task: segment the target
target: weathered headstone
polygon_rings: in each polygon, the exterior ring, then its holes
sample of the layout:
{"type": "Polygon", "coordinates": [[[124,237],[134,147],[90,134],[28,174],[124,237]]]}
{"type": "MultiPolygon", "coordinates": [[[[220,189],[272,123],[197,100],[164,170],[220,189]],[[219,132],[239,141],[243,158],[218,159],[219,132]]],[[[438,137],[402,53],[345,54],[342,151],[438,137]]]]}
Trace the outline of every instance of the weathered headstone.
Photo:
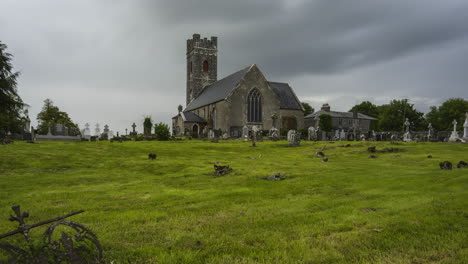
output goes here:
{"type": "Polygon", "coordinates": [[[430,141],[433,139],[434,135],[434,131],[433,127],[431,123],[429,123],[428,127],[427,140],[430,141]]]}
{"type": "Polygon", "coordinates": [[[90,127],[89,123],[86,123],[85,125],[85,129],[83,131],[83,136],[84,138],[89,140],[91,137],[91,132],[89,127],[90,127]]]}
{"type": "Polygon", "coordinates": [[[460,139],[458,133],[456,129],[456,127],[458,123],[455,118],[455,120],[452,122],[453,126],[453,130],[449,139],[449,142],[456,142],[460,141],[460,139]]]}
{"type": "Polygon", "coordinates": [[[289,132],[288,130],[288,136],[289,146],[292,147],[296,147],[300,145],[301,139],[301,133],[298,132],[294,130],[290,130],[289,132]]]}
{"type": "Polygon", "coordinates": [[[101,133],[100,130],[100,126],[97,122],[95,126],[95,131],[94,136],[95,136],[99,137],[101,133]]]}
{"type": "Polygon", "coordinates": [[[279,130],[277,128],[273,127],[272,127],[269,132],[269,136],[272,141],[276,141],[280,139],[279,134],[279,130]]]}
{"type": "Polygon", "coordinates": [[[311,141],[317,141],[317,133],[316,129],[312,126],[308,128],[308,140],[311,141]]]}
{"type": "Polygon", "coordinates": [[[215,137],[215,135],[214,130],[210,129],[208,133],[208,138],[209,140],[213,140],[215,137]]]}
{"type": "Polygon", "coordinates": [[[55,124],[55,135],[65,135],[65,128],[64,124],[55,124]]]}
{"type": "Polygon", "coordinates": [[[466,113],[466,118],[464,124],[464,132],[463,139],[468,140],[468,113],[466,113]]]}
{"type": "Polygon", "coordinates": [[[411,134],[410,131],[410,127],[411,123],[410,123],[408,118],[407,117],[404,123],[405,132],[403,136],[403,141],[407,142],[411,142],[412,140],[411,134]]]}
{"type": "Polygon", "coordinates": [[[346,140],[346,134],[344,130],[345,129],[341,129],[340,136],[340,142],[342,140],[346,140]]]}
{"type": "Polygon", "coordinates": [[[242,129],[242,138],[245,140],[243,141],[248,141],[249,139],[249,129],[245,124],[244,127],[242,129]]]}

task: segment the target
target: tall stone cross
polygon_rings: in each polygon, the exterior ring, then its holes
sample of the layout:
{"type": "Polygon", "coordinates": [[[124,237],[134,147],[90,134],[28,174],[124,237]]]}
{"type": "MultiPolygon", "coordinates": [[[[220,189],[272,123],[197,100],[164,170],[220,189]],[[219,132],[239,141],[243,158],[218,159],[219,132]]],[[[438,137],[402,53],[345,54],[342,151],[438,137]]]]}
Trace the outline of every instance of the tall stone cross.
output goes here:
{"type": "Polygon", "coordinates": [[[404,125],[406,128],[406,132],[409,132],[410,128],[410,123],[408,118],[406,118],[404,125]]]}
{"type": "Polygon", "coordinates": [[[136,126],[134,122],[132,125],[133,131],[133,133],[137,132],[135,130],[136,126]]]}
{"type": "Polygon", "coordinates": [[[126,127],[125,131],[125,135],[128,135],[128,129],[126,127]]]}

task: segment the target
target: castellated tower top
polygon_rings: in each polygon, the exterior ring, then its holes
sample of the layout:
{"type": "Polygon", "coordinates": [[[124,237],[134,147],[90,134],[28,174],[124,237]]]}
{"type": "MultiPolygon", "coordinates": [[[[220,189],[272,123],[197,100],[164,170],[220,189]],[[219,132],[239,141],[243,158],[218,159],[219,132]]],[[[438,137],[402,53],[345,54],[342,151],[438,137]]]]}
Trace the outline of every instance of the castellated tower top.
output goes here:
{"type": "Polygon", "coordinates": [[[193,38],[187,40],[187,53],[191,52],[192,51],[197,48],[204,49],[214,49],[215,53],[217,50],[217,37],[212,36],[210,40],[206,38],[201,39],[200,34],[193,34],[193,38]]]}
{"type": "Polygon", "coordinates": [[[187,78],[186,101],[187,106],[192,100],[198,97],[205,87],[217,81],[217,49],[218,41],[217,37],[211,37],[211,39],[204,38],[202,39],[199,34],[193,34],[193,38],[187,40],[187,48],[186,52],[187,66],[187,78]]]}

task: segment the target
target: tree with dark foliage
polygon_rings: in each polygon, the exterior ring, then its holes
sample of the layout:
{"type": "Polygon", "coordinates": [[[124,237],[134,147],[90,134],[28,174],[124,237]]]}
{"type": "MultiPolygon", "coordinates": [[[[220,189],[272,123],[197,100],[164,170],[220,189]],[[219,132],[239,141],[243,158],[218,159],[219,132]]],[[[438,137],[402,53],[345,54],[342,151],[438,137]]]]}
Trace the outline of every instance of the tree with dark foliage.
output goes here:
{"type": "Polygon", "coordinates": [[[14,72],[11,62],[13,56],[10,53],[6,52],[7,46],[0,41],[0,138],[4,137],[9,133],[20,133],[25,121],[22,117],[23,113],[23,109],[25,105],[17,92],[17,79],[19,75],[19,72],[14,72]]]}
{"type": "Polygon", "coordinates": [[[310,114],[314,113],[315,109],[309,104],[305,102],[301,102],[302,105],[304,109],[304,116],[310,115],[310,114]]]}
{"type": "Polygon", "coordinates": [[[38,123],[38,134],[47,134],[50,127],[52,133],[55,133],[55,124],[62,124],[69,129],[72,134],[79,134],[79,130],[78,125],[72,122],[72,121],[66,112],[62,112],[58,107],[53,105],[53,101],[49,99],[44,100],[44,105],[41,112],[37,115],[38,123]]]}

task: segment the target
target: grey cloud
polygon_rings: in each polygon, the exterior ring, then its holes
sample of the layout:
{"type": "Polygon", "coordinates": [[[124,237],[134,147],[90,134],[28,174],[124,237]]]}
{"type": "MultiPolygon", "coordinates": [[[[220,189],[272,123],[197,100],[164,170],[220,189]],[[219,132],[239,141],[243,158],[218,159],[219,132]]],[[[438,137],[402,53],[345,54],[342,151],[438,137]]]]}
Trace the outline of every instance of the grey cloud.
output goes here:
{"type": "Polygon", "coordinates": [[[377,104],[389,98],[408,97],[418,98],[418,104],[422,109],[447,97],[464,96],[468,77],[465,72],[468,67],[468,2],[461,0],[430,1],[426,0],[352,0],[270,0],[248,1],[195,0],[173,1],[169,0],[107,1],[80,0],[63,2],[59,0],[29,1],[4,0],[0,4],[0,9],[9,11],[0,17],[1,39],[15,56],[14,67],[22,72],[19,91],[26,101],[33,105],[31,113],[34,118],[46,97],[50,97],[70,111],[70,115],[80,122],[106,122],[122,131],[134,117],[136,123],[144,114],[153,114],[155,119],[168,122],[177,105],[184,102],[185,84],[185,40],[195,32],[207,37],[214,35],[219,37],[219,78],[250,64],[257,63],[270,80],[290,82],[300,98],[317,102],[329,100],[345,110],[361,98],[375,98],[377,104]]]}

